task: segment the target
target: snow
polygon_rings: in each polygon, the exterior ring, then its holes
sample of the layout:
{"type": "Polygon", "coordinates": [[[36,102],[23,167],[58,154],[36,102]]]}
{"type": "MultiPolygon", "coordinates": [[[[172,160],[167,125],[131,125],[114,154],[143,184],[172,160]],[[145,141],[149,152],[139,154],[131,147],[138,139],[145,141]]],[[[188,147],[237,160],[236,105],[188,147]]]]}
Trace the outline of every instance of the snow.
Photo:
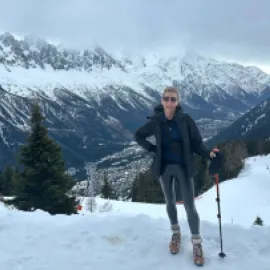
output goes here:
{"type": "Polygon", "coordinates": [[[244,121],[241,125],[242,130],[241,135],[244,135],[251,130],[253,130],[257,128],[255,127],[265,122],[266,123],[270,107],[270,101],[268,100],[266,100],[255,108],[245,115],[244,121]]]}
{"type": "Polygon", "coordinates": [[[136,81],[131,79],[124,71],[115,68],[107,69],[100,71],[96,70],[90,73],[83,71],[71,70],[67,71],[61,70],[53,70],[48,64],[45,69],[36,68],[28,69],[19,66],[9,67],[8,71],[4,65],[0,65],[0,83],[8,92],[21,96],[31,96],[36,92],[43,92],[48,98],[55,99],[55,89],[67,89],[84,98],[87,98],[87,94],[91,94],[93,96],[99,96],[110,91],[105,87],[110,86],[116,86],[117,89],[120,86],[126,86],[135,89],[139,93],[148,98],[148,95],[142,91],[141,86],[136,81]]]}
{"type": "MultiPolygon", "coordinates": [[[[125,86],[129,87],[141,95],[150,98],[144,91],[142,85],[147,86],[159,92],[163,91],[166,86],[171,85],[174,80],[181,84],[185,85],[184,89],[181,88],[181,95],[185,96],[194,92],[198,92],[197,88],[205,89],[204,98],[210,97],[219,85],[228,94],[234,96],[240,88],[247,92],[260,92],[270,85],[270,75],[266,74],[257,68],[253,67],[245,67],[238,64],[224,62],[215,60],[201,56],[192,51],[183,52],[182,50],[176,50],[166,46],[158,51],[144,51],[135,56],[126,56],[122,54],[114,55],[116,61],[121,62],[127,71],[123,71],[121,68],[114,66],[109,70],[105,68],[101,70],[98,66],[94,66],[94,70],[89,72],[85,70],[70,70],[66,71],[62,70],[55,71],[51,67],[47,65],[44,70],[34,63],[31,63],[38,68],[25,69],[20,62],[8,65],[9,72],[6,66],[0,64],[0,84],[10,92],[23,96],[32,96],[37,92],[43,92],[44,95],[55,100],[55,89],[68,89],[81,97],[86,99],[90,96],[95,99],[99,100],[101,94],[107,94],[108,86],[113,87],[125,86]]],[[[5,60],[16,60],[16,53],[1,43],[3,50],[5,60]]],[[[36,45],[32,47],[31,42],[32,38],[26,37],[23,42],[30,42],[30,51],[24,52],[27,54],[34,51],[39,52],[36,45]]],[[[54,48],[59,52],[65,50],[59,45],[54,48]]],[[[34,44],[45,43],[49,41],[36,41],[34,44]]],[[[66,59],[71,60],[72,55],[67,55],[66,59]]],[[[96,48],[89,52],[97,53],[96,48]]],[[[66,49],[67,53],[72,50],[66,49]]],[[[103,49],[99,49],[102,54],[103,49]]],[[[117,92],[112,94],[117,96],[117,92]]]]}
{"type": "Polygon", "coordinates": [[[187,51],[186,53],[180,52],[174,52],[174,54],[166,54],[163,50],[161,54],[155,53],[154,56],[150,54],[143,57],[145,65],[136,70],[139,79],[152,79],[154,74],[158,77],[154,80],[146,80],[145,83],[150,83],[153,88],[155,87],[162,86],[162,82],[164,82],[165,86],[168,81],[172,82],[174,80],[188,84],[193,88],[193,84],[207,86],[210,94],[215,85],[219,86],[229,94],[233,95],[234,93],[239,87],[243,89],[247,92],[259,92],[265,89],[265,86],[270,84],[270,76],[257,69],[256,72],[251,68],[242,66],[238,64],[215,60],[213,59],[204,57],[192,51],[187,51]]]}
{"type": "MultiPolygon", "coordinates": [[[[170,255],[168,251],[168,244],[170,236],[170,231],[164,205],[111,201],[112,208],[110,212],[102,212],[98,211],[91,213],[85,209],[78,215],[68,216],[62,215],[52,216],[42,211],[28,213],[15,210],[9,210],[0,204],[0,239],[3,244],[0,256],[0,268],[7,270],[49,270],[54,269],[61,270],[88,269],[109,270],[113,269],[122,270],[146,270],[153,269],[157,270],[170,269],[197,269],[192,260],[192,251],[188,226],[182,205],[178,206],[181,228],[183,236],[182,252],[178,255],[170,255]]],[[[269,270],[270,258],[270,246],[269,242],[270,228],[270,214],[269,210],[270,192],[270,173],[269,169],[270,161],[270,155],[259,157],[246,158],[246,166],[238,178],[220,184],[223,231],[224,251],[228,256],[222,260],[217,254],[220,252],[215,189],[213,188],[204,194],[196,203],[201,219],[201,230],[206,260],[206,267],[210,270],[223,269],[237,270],[241,269],[250,270],[269,270]],[[251,226],[258,213],[264,221],[264,226],[251,226]]],[[[99,209],[107,201],[97,197],[96,201],[99,209]]]]}

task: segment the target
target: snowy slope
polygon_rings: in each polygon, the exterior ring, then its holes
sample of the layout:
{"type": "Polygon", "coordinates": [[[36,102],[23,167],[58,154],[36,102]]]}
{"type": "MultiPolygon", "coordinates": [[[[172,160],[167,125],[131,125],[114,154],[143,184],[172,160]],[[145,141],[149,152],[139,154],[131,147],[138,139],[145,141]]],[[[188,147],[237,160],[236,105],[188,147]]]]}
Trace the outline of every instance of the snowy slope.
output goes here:
{"type": "MultiPolygon", "coordinates": [[[[156,220],[145,215],[131,216],[124,215],[112,216],[80,216],[69,218],[62,216],[57,217],[57,222],[54,218],[42,213],[24,215],[15,213],[11,215],[1,215],[1,231],[0,235],[3,243],[5,243],[0,255],[0,269],[11,270],[19,269],[24,270],[71,270],[75,269],[86,270],[90,269],[107,270],[115,269],[124,270],[128,269],[133,270],[139,269],[144,270],[154,269],[158,270],[171,269],[197,269],[192,262],[192,251],[186,225],[183,229],[183,247],[182,254],[173,256],[168,253],[168,245],[170,234],[165,220],[156,220]]],[[[259,270],[268,270],[270,261],[269,256],[269,235],[270,231],[269,227],[261,228],[245,229],[235,226],[224,226],[224,242],[227,258],[222,260],[218,256],[219,250],[218,227],[213,223],[203,222],[204,247],[206,258],[206,266],[208,270],[224,269],[236,270],[242,269],[249,270],[256,270],[259,265],[259,270]]]]}
{"type": "MultiPolygon", "coordinates": [[[[192,262],[192,252],[186,219],[180,206],[179,211],[183,236],[183,249],[181,254],[173,256],[168,253],[168,244],[170,233],[164,205],[152,205],[123,202],[115,202],[111,213],[87,213],[83,215],[65,216],[61,215],[51,216],[41,211],[30,213],[8,210],[0,205],[0,233],[1,241],[5,244],[0,254],[0,263],[1,269],[10,270],[18,269],[37,270],[56,270],[91,269],[108,270],[115,269],[124,270],[128,269],[132,270],[139,269],[144,270],[155,269],[159,270],[168,269],[197,269],[192,262]]],[[[266,164],[270,165],[270,155],[264,157],[248,158],[246,167],[239,178],[221,184],[222,210],[224,223],[223,228],[224,251],[228,256],[224,259],[220,259],[218,255],[220,247],[216,214],[216,207],[214,190],[210,190],[196,203],[202,219],[201,228],[206,259],[206,267],[210,270],[222,269],[269,270],[270,258],[269,236],[270,232],[269,194],[270,194],[269,170],[266,170],[266,164]],[[251,227],[258,212],[265,221],[265,227],[251,227]],[[230,223],[233,216],[234,225],[230,223]]]]}

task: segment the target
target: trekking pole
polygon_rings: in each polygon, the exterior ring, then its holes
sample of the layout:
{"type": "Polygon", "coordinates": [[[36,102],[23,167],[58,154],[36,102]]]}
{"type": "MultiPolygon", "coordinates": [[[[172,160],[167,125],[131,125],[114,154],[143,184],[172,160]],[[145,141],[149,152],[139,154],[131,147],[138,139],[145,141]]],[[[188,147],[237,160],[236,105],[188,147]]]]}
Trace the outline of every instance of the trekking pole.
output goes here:
{"type": "Polygon", "coordinates": [[[223,243],[222,234],[221,217],[221,213],[220,202],[219,185],[219,176],[217,173],[215,176],[216,184],[217,196],[216,200],[218,205],[218,212],[217,216],[219,220],[219,235],[220,239],[221,251],[218,255],[222,258],[226,257],[226,255],[223,251],[223,243]]]}

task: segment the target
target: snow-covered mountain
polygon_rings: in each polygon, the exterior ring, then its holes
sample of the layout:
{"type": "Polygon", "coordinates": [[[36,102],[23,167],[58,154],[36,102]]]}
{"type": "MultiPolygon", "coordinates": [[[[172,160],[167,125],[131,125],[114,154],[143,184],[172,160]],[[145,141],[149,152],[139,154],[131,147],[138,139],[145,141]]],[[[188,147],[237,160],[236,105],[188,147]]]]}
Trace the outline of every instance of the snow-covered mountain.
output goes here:
{"type": "Polygon", "coordinates": [[[210,145],[214,145],[228,140],[254,140],[261,139],[270,138],[270,99],[269,99],[262,102],[256,106],[234,122],[234,123],[220,131],[218,134],[206,142],[210,145]]]}
{"type": "Polygon", "coordinates": [[[33,102],[38,100],[46,117],[51,136],[61,144],[69,166],[81,166],[84,161],[97,160],[124,148],[133,138],[133,133],[136,128],[143,123],[160,98],[160,94],[166,85],[175,85],[180,89],[183,108],[196,119],[205,137],[211,136],[222,127],[228,125],[247,110],[261,101],[270,96],[270,76],[255,67],[244,67],[237,64],[227,63],[205,58],[193,52],[180,53],[173,56],[169,56],[152,53],[130,58],[126,56],[117,57],[98,46],[83,50],[67,49],[62,47],[34,37],[24,37],[20,38],[8,33],[0,35],[0,111],[1,135],[0,150],[2,154],[0,162],[1,166],[5,165],[7,161],[13,159],[19,144],[24,141],[28,118],[33,102]]]}

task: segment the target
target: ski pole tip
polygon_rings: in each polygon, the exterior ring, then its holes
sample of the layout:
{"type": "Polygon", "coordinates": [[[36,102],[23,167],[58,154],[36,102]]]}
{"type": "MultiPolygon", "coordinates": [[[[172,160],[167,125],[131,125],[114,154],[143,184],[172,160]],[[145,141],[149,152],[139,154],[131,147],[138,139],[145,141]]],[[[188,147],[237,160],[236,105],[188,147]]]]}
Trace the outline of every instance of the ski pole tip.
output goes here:
{"type": "Polygon", "coordinates": [[[220,252],[219,255],[221,258],[225,258],[226,256],[226,254],[222,252],[220,252]]]}

